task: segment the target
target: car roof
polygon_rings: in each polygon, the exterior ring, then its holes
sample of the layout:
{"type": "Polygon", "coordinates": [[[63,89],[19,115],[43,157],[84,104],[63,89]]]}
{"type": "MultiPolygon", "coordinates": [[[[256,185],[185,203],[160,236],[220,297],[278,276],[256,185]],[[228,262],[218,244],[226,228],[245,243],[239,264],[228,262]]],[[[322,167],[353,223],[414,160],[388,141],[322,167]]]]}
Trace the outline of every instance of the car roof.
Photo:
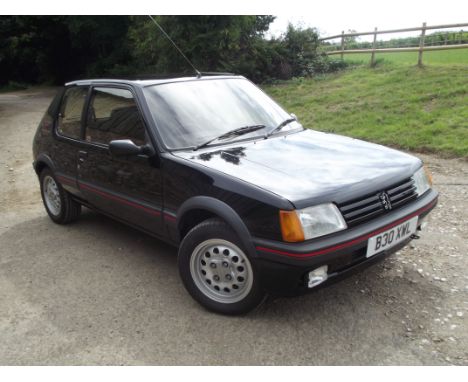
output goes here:
{"type": "Polygon", "coordinates": [[[224,79],[237,78],[244,78],[243,76],[227,73],[201,73],[201,76],[186,75],[174,75],[152,76],[145,75],[140,77],[136,76],[131,78],[105,78],[85,79],[73,81],[66,83],[64,86],[101,84],[124,84],[144,87],[162,84],[166,83],[181,82],[199,80],[224,79]]]}

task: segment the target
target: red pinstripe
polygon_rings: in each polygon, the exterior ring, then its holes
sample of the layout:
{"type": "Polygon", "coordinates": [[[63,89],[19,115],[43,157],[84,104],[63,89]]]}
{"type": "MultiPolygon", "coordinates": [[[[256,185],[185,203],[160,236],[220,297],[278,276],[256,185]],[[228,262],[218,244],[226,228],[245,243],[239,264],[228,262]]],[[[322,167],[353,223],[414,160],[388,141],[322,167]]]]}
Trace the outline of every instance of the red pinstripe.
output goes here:
{"type": "Polygon", "coordinates": [[[366,240],[375,235],[385,231],[411,218],[416,216],[433,207],[436,204],[437,200],[437,199],[413,213],[390,224],[377,230],[365,235],[359,237],[350,241],[316,251],[309,253],[292,253],[284,251],[258,246],[255,248],[260,251],[277,254],[300,259],[305,259],[345,248],[366,240]]]}
{"type": "MultiPolygon", "coordinates": [[[[93,187],[87,185],[81,182],[78,182],[81,187],[100,195],[106,198],[114,200],[127,205],[131,206],[135,208],[141,209],[148,213],[156,216],[160,216],[161,212],[130,201],[97,189],[93,187]]],[[[57,175],[57,179],[64,183],[75,185],[74,181],[63,176],[57,175]]],[[[176,217],[166,213],[162,214],[166,220],[176,221],[176,217]]]]}
{"type": "Polygon", "coordinates": [[[114,200],[123,204],[124,204],[143,210],[148,213],[156,216],[160,216],[161,212],[144,206],[116,196],[107,193],[96,189],[93,187],[87,185],[80,182],[80,187],[81,187],[102,196],[106,198],[114,200]]]}

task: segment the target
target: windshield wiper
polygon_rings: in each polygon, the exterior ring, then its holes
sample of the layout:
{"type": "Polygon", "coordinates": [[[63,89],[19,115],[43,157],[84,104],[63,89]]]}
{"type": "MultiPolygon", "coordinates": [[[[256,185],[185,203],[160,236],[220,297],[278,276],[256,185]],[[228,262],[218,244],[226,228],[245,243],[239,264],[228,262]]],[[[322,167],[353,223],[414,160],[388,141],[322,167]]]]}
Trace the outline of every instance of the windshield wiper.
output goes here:
{"type": "Polygon", "coordinates": [[[258,130],[266,127],[265,125],[259,124],[257,125],[252,125],[240,127],[229,131],[211,139],[205,142],[198,145],[194,148],[194,151],[207,146],[211,143],[215,141],[229,138],[233,136],[238,136],[258,130]]]}
{"type": "Polygon", "coordinates": [[[265,133],[265,138],[267,138],[269,137],[276,132],[280,130],[287,125],[292,122],[297,121],[297,119],[295,118],[291,118],[287,119],[282,122],[272,130],[266,134],[265,133]]]}

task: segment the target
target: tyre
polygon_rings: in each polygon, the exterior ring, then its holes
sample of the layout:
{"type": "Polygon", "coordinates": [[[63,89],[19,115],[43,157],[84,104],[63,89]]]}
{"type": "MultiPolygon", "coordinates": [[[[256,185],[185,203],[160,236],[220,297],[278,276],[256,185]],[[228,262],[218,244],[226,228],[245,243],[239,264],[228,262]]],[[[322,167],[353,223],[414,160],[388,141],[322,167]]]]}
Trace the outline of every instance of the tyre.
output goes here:
{"type": "Polygon", "coordinates": [[[219,313],[232,315],[247,313],[259,305],[264,299],[266,295],[261,287],[254,268],[240,241],[230,226],[220,219],[215,218],[206,220],[193,228],[184,238],[179,249],[178,261],[179,271],[185,287],[194,299],[207,309],[219,313]]]}
{"type": "Polygon", "coordinates": [[[71,198],[70,194],[64,190],[60,183],[56,179],[53,173],[50,169],[46,168],[40,174],[41,195],[46,210],[50,218],[57,224],[67,224],[77,219],[81,212],[81,205],[71,198]]]}

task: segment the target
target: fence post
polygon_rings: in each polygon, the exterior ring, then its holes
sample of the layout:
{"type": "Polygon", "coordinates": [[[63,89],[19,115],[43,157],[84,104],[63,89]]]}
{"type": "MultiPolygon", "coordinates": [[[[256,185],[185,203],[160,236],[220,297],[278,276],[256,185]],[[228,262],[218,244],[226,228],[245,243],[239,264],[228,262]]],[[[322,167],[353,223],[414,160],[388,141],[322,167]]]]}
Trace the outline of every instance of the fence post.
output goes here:
{"type": "Polygon", "coordinates": [[[423,54],[424,44],[426,28],[426,22],[424,22],[421,29],[422,32],[421,33],[419,46],[418,61],[418,66],[421,67],[423,66],[422,58],[423,54]]]}
{"type": "Polygon", "coordinates": [[[343,43],[345,42],[344,37],[344,31],[342,31],[341,44],[341,60],[343,60],[344,56],[344,54],[343,53],[345,44],[343,43]]]}
{"type": "Polygon", "coordinates": [[[376,33],[374,33],[371,57],[371,65],[369,66],[374,67],[375,65],[375,49],[376,49],[377,27],[375,27],[374,32],[376,33]]]}

